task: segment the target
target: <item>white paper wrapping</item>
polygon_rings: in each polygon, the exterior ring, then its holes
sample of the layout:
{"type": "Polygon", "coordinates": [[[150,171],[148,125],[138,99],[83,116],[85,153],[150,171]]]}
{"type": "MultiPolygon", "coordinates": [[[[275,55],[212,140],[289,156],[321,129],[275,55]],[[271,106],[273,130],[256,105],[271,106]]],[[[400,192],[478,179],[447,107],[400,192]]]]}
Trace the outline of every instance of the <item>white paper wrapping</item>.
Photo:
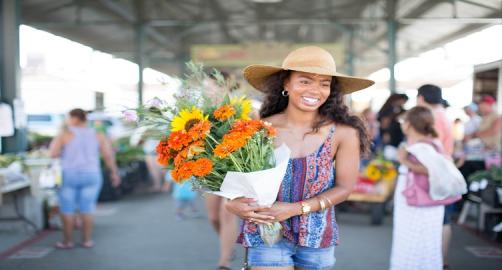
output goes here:
{"type": "Polygon", "coordinates": [[[276,167],[270,169],[246,173],[228,171],[222,184],[219,192],[210,192],[216,195],[230,199],[234,199],[240,197],[252,198],[257,200],[257,204],[263,206],[271,206],[276,200],[280,186],[286,172],[291,151],[284,143],[273,151],[276,162],[276,167]]]}

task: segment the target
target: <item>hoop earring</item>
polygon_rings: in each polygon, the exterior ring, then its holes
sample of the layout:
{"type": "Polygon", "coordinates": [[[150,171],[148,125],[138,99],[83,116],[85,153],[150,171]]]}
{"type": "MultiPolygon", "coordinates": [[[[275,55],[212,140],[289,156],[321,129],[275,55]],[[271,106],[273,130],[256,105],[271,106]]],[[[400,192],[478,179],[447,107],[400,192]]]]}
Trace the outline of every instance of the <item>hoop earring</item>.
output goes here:
{"type": "Polygon", "coordinates": [[[289,96],[289,92],[285,90],[284,89],[281,93],[283,97],[285,97],[289,96]]]}

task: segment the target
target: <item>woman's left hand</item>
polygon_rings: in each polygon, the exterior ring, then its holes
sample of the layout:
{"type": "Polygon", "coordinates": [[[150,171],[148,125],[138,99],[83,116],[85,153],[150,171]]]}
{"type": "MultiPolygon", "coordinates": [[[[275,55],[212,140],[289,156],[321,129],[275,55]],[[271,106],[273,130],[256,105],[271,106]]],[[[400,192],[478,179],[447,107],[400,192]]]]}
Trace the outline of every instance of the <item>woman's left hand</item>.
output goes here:
{"type": "Polygon", "coordinates": [[[269,208],[271,209],[261,212],[256,212],[262,215],[272,216],[275,217],[274,222],[277,222],[289,219],[291,217],[297,215],[300,208],[297,204],[291,203],[280,202],[276,202],[269,208]]]}

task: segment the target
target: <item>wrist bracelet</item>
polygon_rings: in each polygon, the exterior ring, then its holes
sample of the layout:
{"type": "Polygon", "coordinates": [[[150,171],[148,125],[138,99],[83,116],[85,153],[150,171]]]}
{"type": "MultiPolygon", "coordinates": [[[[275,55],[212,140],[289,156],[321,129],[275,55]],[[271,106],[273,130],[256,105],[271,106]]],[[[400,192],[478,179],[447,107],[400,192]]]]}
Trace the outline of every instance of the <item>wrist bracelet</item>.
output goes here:
{"type": "Polygon", "coordinates": [[[319,202],[321,210],[325,210],[326,209],[326,205],[322,196],[319,200],[319,202]]]}
{"type": "Polygon", "coordinates": [[[321,196],[321,198],[325,199],[328,203],[327,207],[329,207],[333,206],[333,205],[332,201],[328,198],[324,196],[321,196]]]}

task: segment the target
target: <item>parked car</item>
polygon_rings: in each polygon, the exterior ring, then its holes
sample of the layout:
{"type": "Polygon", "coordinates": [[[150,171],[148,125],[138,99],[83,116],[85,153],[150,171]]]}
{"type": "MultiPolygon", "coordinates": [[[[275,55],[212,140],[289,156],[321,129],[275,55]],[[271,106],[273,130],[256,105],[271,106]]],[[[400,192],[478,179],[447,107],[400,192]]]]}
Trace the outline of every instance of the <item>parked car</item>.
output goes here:
{"type": "Polygon", "coordinates": [[[64,123],[64,114],[57,114],[48,113],[44,114],[27,114],[27,121],[28,131],[34,133],[42,135],[50,136],[54,136],[58,134],[62,127],[64,123]]]}

